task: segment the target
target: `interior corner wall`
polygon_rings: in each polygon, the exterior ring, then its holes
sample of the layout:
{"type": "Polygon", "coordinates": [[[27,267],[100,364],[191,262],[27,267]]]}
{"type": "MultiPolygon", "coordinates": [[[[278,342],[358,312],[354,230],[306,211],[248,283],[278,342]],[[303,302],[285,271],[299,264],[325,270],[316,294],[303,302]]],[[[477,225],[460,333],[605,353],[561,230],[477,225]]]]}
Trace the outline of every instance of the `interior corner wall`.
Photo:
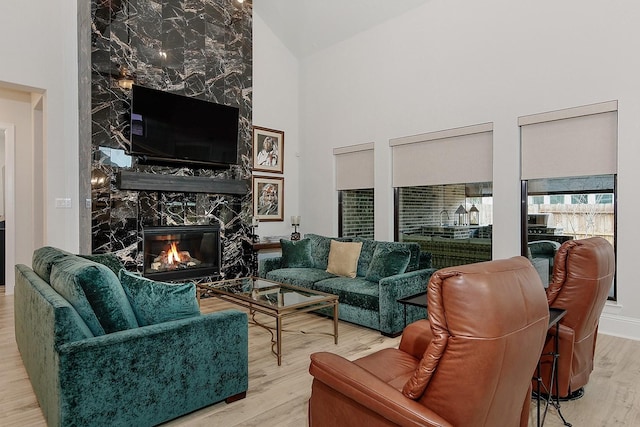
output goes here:
{"type": "Polygon", "coordinates": [[[27,191],[16,190],[16,196],[25,198],[16,202],[16,262],[30,265],[35,242],[40,242],[72,251],[77,250],[78,234],[78,171],[77,158],[78,138],[77,134],[78,122],[77,100],[78,92],[77,71],[77,15],[76,2],[51,2],[47,0],[19,1],[3,1],[0,22],[0,51],[2,55],[2,66],[0,72],[0,87],[45,97],[41,119],[43,140],[41,158],[46,167],[43,173],[42,194],[35,194],[32,190],[34,159],[32,136],[34,131],[31,113],[36,106],[28,99],[14,113],[19,114],[19,119],[1,119],[15,124],[16,154],[16,183],[27,191]],[[38,237],[33,235],[34,208],[45,222],[38,237]],[[53,209],[57,197],[72,199],[72,209],[53,209]],[[33,204],[36,198],[41,205],[37,208],[33,204]]]}
{"type": "MultiPolygon", "coordinates": [[[[315,232],[316,228],[311,220],[312,210],[299,202],[301,194],[307,192],[300,182],[300,159],[305,156],[299,137],[299,122],[301,114],[299,100],[299,67],[298,60],[282,43],[254,10],[253,31],[253,62],[253,125],[284,131],[284,198],[284,221],[272,222],[260,222],[257,232],[260,236],[286,236],[293,231],[289,218],[293,215],[301,215],[301,234],[315,232]]],[[[263,173],[259,175],[276,175],[263,173]]]]}
{"type": "MultiPolygon", "coordinates": [[[[602,0],[582,0],[522,2],[454,0],[448,1],[435,0],[300,61],[300,172],[300,202],[318,234],[337,232],[337,209],[331,155],[333,148],[374,141],[376,154],[375,173],[375,206],[376,238],[393,240],[393,205],[389,139],[487,122],[494,123],[493,168],[494,221],[493,258],[503,258],[520,254],[519,116],[615,100],[619,102],[618,133],[618,227],[617,260],[618,300],[616,304],[607,304],[600,331],[640,339],[640,288],[636,284],[634,269],[636,246],[640,231],[634,224],[640,202],[634,189],[639,181],[640,135],[640,58],[635,54],[640,33],[640,3],[632,0],[609,2],[602,0]]],[[[431,162],[448,161],[455,168],[455,159],[423,159],[425,169],[431,162]]]]}

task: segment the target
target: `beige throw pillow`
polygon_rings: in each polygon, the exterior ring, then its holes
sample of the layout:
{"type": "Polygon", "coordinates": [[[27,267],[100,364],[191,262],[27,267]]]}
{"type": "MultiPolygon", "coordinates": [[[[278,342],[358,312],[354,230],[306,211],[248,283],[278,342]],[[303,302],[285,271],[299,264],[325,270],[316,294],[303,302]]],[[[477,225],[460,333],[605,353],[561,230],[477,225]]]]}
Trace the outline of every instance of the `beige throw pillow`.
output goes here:
{"type": "Polygon", "coordinates": [[[357,271],[357,266],[362,246],[362,242],[340,242],[335,240],[331,240],[330,245],[330,249],[328,259],[328,266],[326,271],[333,274],[346,277],[355,278],[357,271]]]}

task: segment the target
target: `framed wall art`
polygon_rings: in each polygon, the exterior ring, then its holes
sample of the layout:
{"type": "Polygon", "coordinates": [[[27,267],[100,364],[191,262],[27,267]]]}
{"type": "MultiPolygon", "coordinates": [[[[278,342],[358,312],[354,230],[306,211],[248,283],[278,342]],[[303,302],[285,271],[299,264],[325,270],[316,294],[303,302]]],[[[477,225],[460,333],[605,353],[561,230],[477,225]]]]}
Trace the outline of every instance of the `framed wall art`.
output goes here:
{"type": "Polygon", "coordinates": [[[280,177],[260,176],[254,176],[252,181],[253,197],[253,216],[261,221],[283,221],[284,202],[284,178],[280,177]]]}
{"type": "Polygon", "coordinates": [[[284,145],[284,132],[272,129],[257,126],[253,126],[253,170],[260,171],[278,173],[283,174],[284,145]]]}

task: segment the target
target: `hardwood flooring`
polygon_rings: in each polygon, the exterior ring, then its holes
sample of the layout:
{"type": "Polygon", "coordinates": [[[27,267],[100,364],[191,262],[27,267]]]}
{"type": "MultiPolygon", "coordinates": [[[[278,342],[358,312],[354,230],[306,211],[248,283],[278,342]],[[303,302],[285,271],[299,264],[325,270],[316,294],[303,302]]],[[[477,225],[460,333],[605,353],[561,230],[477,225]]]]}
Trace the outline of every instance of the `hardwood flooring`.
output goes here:
{"type": "MultiPolygon", "coordinates": [[[[230,404],[218,403],[164,424],[166,426],[209,426],[242,427],[259,426],[263,427],[278,426],[298,427],[307,425],[307,403],[310,393],[311,377],[308,372],[309,354],[318,351],[331,351],[353,360],[382,348],[398,346],[399,338],[387,338],[374,331],[343,322],[339,326],[339,344],[335,345],[331,336],[323,334],[332,332],[332,323],[329,319],[311,314],[303,314],[284,321],[282,366],[278,366],[270,346],[270,333],[255,325],[249,325],[249,387],[246,398],[230,404]]],[[[583,398],[575,401],[562,403],[562,413],[573,426],[640,426],[640,342],[604,335],[598,337],[595,368],[583,398]]],[[[46,426],[45,422],[32,390],[15,343],[13,313],[13,296],[0,295],[0,410],[0,426],[46,426]]],[[[206,312],[237,307],[214,298],[202,299],[201,311],[206,312]]],[[[554,427],[563,424],[551,408],[544,425],[554,427]]],[[[533,404],[530,425],[535,425],[533,404]]],[[[268,322],[270,318],[263,316],[258,319],[268,322]]]]}

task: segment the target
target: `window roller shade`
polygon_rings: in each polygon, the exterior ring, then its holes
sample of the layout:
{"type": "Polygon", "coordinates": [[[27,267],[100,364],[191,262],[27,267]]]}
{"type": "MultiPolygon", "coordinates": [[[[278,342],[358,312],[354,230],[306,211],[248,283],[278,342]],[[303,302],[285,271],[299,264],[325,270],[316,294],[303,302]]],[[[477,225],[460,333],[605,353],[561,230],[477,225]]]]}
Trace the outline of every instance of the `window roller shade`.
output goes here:
{"type": "Polygon", "coordinates": [[[336,190],[368,189],[374,188],[374,143],[370,144],[362,144],[355,146],[334,149],[335,160],[336,164],[336,190]]]}
{"type": "Polygon", "coordinates": [[[617,173],[617,101],[604,103],[530,116],[520,117],[519,122],[521,129],[521,176],[523,180],[543,178],[613,174],[617,173]]]}
{"type": "Polygon", "coordinates": [[[493,127],[492,123],[483,124],[391,140],[393,173],[393,187],[405,187],[493,181],[493,127]]]}

